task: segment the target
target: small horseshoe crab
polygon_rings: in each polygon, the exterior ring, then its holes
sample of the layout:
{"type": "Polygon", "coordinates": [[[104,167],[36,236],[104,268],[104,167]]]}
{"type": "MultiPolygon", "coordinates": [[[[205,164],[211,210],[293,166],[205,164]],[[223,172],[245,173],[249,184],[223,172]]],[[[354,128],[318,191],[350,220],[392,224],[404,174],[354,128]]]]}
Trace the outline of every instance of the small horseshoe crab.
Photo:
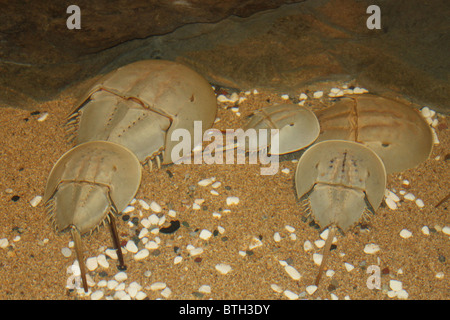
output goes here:
{"type": "Polygon", "coordinates": [[[419,111],[401,102],[370,94],[365,94],[356,96],[345,96],[329,108],[316,112],[321,128],[320,135],[316,142],[328,140],[348,140],[362,143],[377,153],[383,161],[388,174],[401,171],[415,167],[428,158],[432,150],[433,142],[432,132],[429,126],[421,115],[419,111]]]}
{"type": "Polygon", "coordinates": [[[175,129],[182,128],[188,130],[193,138],[191,144],[195,145],[202,141],[195,141],[194,133],[194,121],[201,121],[203,131],[212,126],[217,112],[217,104],[214,92],[210,84],[200,75],[191,69],[179,63],[162,60],[142,60],[119,68],[107,74],[83,96],[79,100],[67,120],[68,132],[72,134],[71,138],[77,144],[89,141],[101,140],[115,142],[123,145],[132,151],[143,164],[147,163],[151,166],[154,159],[158,166],[175,162],[178,158],[173,159],[171,153],[176,142],[171,140],[171,136],[175,129]]]}
{"type": "Polygon", "coordinates": [[[322,229],[329,227],[329,233],[323,251],[323,257],[316,280],[316,285],[318,285],[329,254],[330,249],[335,233],[338,228],[345,232],[359,221],[362,215],[367,212],[375,212],[384,197],[386,181],[386,175],[384,165],[379,156],[369,148],[356,142],[337,140],[329,140],[315,144],[305,151],[298,163],[295,176],[296,191],[299,199],[308,201],[311,213],[322,229]]]}
{"type": "Polygon", "coordinates": [[[120,267],[124,267],[124,262],[121,251],[115,223],[115,215],[123,210],[133,198],[139,188],[141,177],[141,164],[135,155],[128,149],[118,144],[104,141],[94,141],[81,144],[66,152],[55,164],[48,178],[43,199],[45,203],[52,222],[56,230],[60,232],[69,228],[74,239],[77,258],[79,263],[84,290],[88,292],[81,240],[82,235],[91,232],[107,221],[109,225],[114,245],[117,251],[120,267]]]}
{"type": "MultiPolygon", "coordinates": [[[[279,104],[255,111],[250,117],[249,121],[243,127],[244,130],[253,129],[257,130],[264,129],[279,129],[278,135],[279,141],[278,152],[272,154],[284,154],[300,150],[308,146],[314,142],[319,135],[320,130],[319,123],[315,114],[310,110],[302,106],[291,104],[279,104]]],[[[271,145],[271,141],[258,141],[258,150],[271,145]]],[[[249,152],[257,151],[249,148],[249,152]]]]}

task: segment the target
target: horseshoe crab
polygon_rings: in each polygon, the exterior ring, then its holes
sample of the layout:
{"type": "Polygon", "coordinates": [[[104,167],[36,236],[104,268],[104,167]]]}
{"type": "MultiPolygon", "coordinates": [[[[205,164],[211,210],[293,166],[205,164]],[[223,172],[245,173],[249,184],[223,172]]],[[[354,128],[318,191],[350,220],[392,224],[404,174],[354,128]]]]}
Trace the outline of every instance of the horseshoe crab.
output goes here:
{"type": "MultiPolygon", "coordinates": [[[[171,139],[171,135],[174,130],[181,128],[188,130],[193,137],[194,121],[202,121],[203,131],[212,126],[216,116],[217,104],[214,92],[210,84],[200,75],[191,69],[179,63],[161,60],[143,60],[126,65],[107,74],[83,96],[79,100],[68,117],[68,131],[73,133],[71,138],[78,144],[89,141],[100,140],[115,142],[123,145],[132,151],[143,164],[148,163],[155,159],[159,167],[162,158],[162,164],[169,164],[179,159],[172,159],[171,151],[175,144],[171,139]]],[[[194,138],[191,142],[193,146],[199,142],[194,138]]]]}
{"type": "Polygon", "coordinates": [[[298,199],[308,200],[312,216],[322,229],[329,227],[329,233],[323,250],[323,257],[316,280],[316,285],[318,285],[329,254],[330,247],[336,231],[339,227],[344,232],[356,224],[365,212],[374,212],[378,208],[384,196],[386,181],[386,175],[383,162],[377,154],[367,147],[356,142],[339,140],[329,140],[315,144],[305,151],[298,163],[295,176],[295,182],[298,199]]]}
{"type": "MultiPolygon", "coordinates": [[[[310,110],[301,106],[290,104],[279,104],[255,111],[250,117],[249,121],[244,126],[244,131],[251,128],[256,130],[263,129],[279,129],[279,149],[277,154],[284,154],[296,151],[305,148],[314,142],[320,133],[319,123],[315,114],[310,110]]],[[[266,148],[271,142],[264,143],[261,141],[258,142],[258,149],[266,148]]],[[[249,150],[250,152],[258,150],[249,150]]]]}
{"type": "Polygon", "coordinates": [[[336,139],[360,142],[377,153],[383,161],[388,174],[405,170],[416,166],[427,159],[431,152],[433,143],[432,132],[429,126],[417,110],[397,101],[369,94],[354,96],[345,96],[329,108],[316,112],[321,128],[317,142],[336,139]]]}
{"type": "Polygon", "coordinates": [[[50,218],[56,230],[60,232],[69,229],[74,240],[77,257],[80,267],[84,290],[88,292],[81,240],[82,235],[91,232],[107,221],[109,225],[113,241],[120,263],[120,267],[125,267],[115,223],[115,215],[123,210],[133,198],[139,188],[141,177],[141,164],[134,154],[126,148],[118,144],[105,141],[94,141],[81,144],[66,152],[55,164],[48,178],[43,200],[46,204],[50,218]]]}

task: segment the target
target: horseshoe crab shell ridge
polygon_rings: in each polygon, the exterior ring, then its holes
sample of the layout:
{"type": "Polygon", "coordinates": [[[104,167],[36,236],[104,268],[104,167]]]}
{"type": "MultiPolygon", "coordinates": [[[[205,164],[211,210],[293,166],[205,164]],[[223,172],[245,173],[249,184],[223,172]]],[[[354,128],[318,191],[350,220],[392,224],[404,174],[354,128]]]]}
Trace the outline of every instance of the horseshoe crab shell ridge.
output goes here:
{"type": "Polygon", "coordinates": [[[329,253],[329,249],[336,229],[340,227],[344,232],[358,222],[365,211],[376,211],[384,196],[386,181],[386,175],[383,162],[377,154],[363,145],[355,142],[339,140],[329,140],[315,144],[305,151],[299,161],[295,176],[295,182],[297,194],[300,199],[305,198],[309,201],[311,213],[322,229],[330,226],[330,231],[325,245],[323,258],[316,281],[316,285],[318,284],[329,253]]]}
{"type": "MultiPolygon", "coordinates": [[[[217,101],[211,85],[200,75],[191,69],[179,63],[161,60],[143,60],[125,66],[113,71],[106,75],[81,98],[68,118],[69,131],[74,132],[75,143],[79,144],[87,141],[104,140],[115,142],[123,145],[135,153],[139,160],[144,163],[161,155],[163,159],[163,164],[169,164],[179,159],[172,159],[171,151],[175,144],[170,138],[173,131],[179,128],[188,129],[193,137],[194,121],[202,121],[202,127],[203,131],[212,126],[217,112],[217,101]]],[[[199,141],[192,140],[192,146],[196,145],[199,141]]]]}

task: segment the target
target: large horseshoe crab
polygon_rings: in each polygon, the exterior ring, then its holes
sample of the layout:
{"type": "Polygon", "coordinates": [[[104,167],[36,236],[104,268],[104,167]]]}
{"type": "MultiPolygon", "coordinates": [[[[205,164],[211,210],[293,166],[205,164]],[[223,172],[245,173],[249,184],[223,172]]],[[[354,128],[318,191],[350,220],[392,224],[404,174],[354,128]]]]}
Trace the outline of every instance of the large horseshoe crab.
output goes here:
{"type": "Polygon", "coordinates": [[[171,140],[171,135],[175,130],[180,128],[188,130],[194,138],[190,140],[193,146],[200,142],[195,140],[194,133],[194,121],[201,121],[203,131],[211,127],[216,117],[217,105],[215,94],[210,84],[200,75],[191,69],[179,63],[162,60],[143,60],[125,66],[115,70],[106,75],[83,96],[79,100],[75,107],[68,117],[68,130],[73,133],[72,138],[76,144],[97,140],[112,141],[123,145],[131,150],[142,163],[150,163],[154,159],[158,164],[168,164],[179,160],[179,155],[172,156],[171,152],[176,142],[171,140]]]}
{"type": "Polygon", "coordinates": [[[315,144],[305,151],[298,163],[295,176],[296,191],[299,199],[309,201],[311,214],[322,229],[329,228],[328,236],[323,251],[323,257],[316,280],[316,285],[318,285],[329,254],[330,249],[335,233],[338,228],[345,232],[357,223],[365,212],[374,212],[379,206],[385,193],[386,177],[384,164],[378,155],[370,149],[361,144],[355,142],[338,140],[329,140],[315,144]]]}
{"type": "Polygon", "coordinates": [[[384,162],[387,173],[399,172],[416,166],[427,159],[431,152],[433,144],[432,133],[430,127],[416,109],[397,101],[370,94],[353,96],[345,96],[329,108],[316,112],[321,128],[321,132],[316,142],[328,140],[346,140],[358,142],[368,147],[377,153],[384,162]]]}
{"type": "Polygon", "coordinates": [[[118,144],[104,141],[94,141],[81,144],[65,153],[54,166],[48,178],[43,200],[45,201],[51,220],[57,231],[70,230],[75,243],[76,254],[80,267],[84,290],[88,292],[81,242],[81,235],[91,232],[103,223],[108,222],[121,267],[123,267],[124,263],[115,224],[115,215],[123,210],[133,198],[139,187],[141,178],[141,164],[134,154],[126,148],[118,144]]]}

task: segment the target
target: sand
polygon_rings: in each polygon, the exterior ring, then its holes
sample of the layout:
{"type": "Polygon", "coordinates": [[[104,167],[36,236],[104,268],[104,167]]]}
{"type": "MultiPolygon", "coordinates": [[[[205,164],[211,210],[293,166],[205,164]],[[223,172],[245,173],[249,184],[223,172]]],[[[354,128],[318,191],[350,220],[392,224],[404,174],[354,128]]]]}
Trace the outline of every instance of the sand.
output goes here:
{"type": "MultiPolygon", "coordinates": [[[[312,243],[319,239],[320,232],[301,217],[305,213],[297,202],[294,186],[295,155],[281,158],[279,173],[272,176],[261,176],[259,164],[207,165],[188,164],[167,166],[158,170],[144,171],[141,186],[135,198],[160,204],[163,209],[159,216],[166,215],[166,227],[171,220],[180,220],[182,226],[173,234],[149,234],[149,240],[160,239],[159,248],[142,261],[135,261],[131,252],[125,255],[128,278],[125,283],[139,282],[148,299],[164,298],[159,290],[153,291],[149,288],[152,283],[163,282],[171,290],[168,299],[270,299],[288,299],[282,292],[287,289],[305,299],[399,299],[388,295],[390,280],[399,280],[409,299],[449,299],[449,235],[442,232],[442,228],[450,225],[448,210],[450,200],[435,208],[436,204],[448,194],[449,170],[448,154],[450,139],[447,117],[438,114],[439,124],[436,131],[440,141],[434,148],[430,158],[416,168],[388,176],[387,188],[394,191],[402,199],[398,210],[392,210],[383,204],[369,220],[338,237],[337,249],[331,252],[327,268],[335,272],[332,277],[324,276],[318,289],[311,295],[305,292],[306,287],[313,284],[318,268],[313,261],[313,254],[322,252],[316,247],[306,253],[303,247],[306,239],[312,243]],[[381,272],[381,289],[369,289],[367,267],[376,265],[381,272]],[[212,186],[198,186],[198,181],[212,177],[221,182],[217,195],[211,194],[212,186]],[[423,200],[425,206],[421,209],[412,201],[403,200],[399,190],[404,190],[423,200]],[[279,261],[285,261],[301,274],[300,280],[293,280],[279,261]],[[366,254],[363,250],[368,243],[377,244],[381,250],[374,254],[366,254]],[[219,273],[214,266],[222,263],[231,266],[231,271],[225,275],[219,273]],[[199,256],[189,256],[187,245],[204,248],[199,256]],[[228,206],[225,199],[230,196],[239,197],[239,205],[228,206]],[[214,234],[207,240],[200,239],[199,234],[204,228],[214,234]],[[399,235],[402,228],[411,231],[413,236],[405,240],[399,235]],[[195,199],[204,199],[199,211],[191,209],[195,199]],[[198,293],[201,285],[209,285],[212,293],[198,293]],[[430,235],[424,235],[421,230],[424,225],[431,229],[430,235]],[[355,267],[350,273],[344,266],[345,261],[355,267]],[[176,218],[168,216],[168,209],[176,210],[176,218]],[[183,256],[181,263],[174,264],[175,256],[183,256]],[[281,288],[281,293],[271,289],[273,283],[281,288]],[[281,235],[281,242],[274,241],[276,231],[281,235]],[[402,184],[404,179],[410,180],[409,187],[402,184]],[[221,213],[220,218],[212,216],[214,212],[221,213]],[[291,226],[294,230],[288,231],[284,226],[291,226]]],[[[44,192],[47,176],[57,159],[72,146],[65,141],[64,119],[75,101],[73,97],[62,96],[57,100],[41,104],[36,107],[40,114],[14,108],[0,108],[1,137],[0,180],[0,204],[2,212],[0,239],[7,238],[10,245],[0,250],[0,299],[90,299],[66,288],[68,276],[67,270],[75,260],[75,252],[67,259],[60,250],[70,244],[70,233],[56,233],[48,222],[43,202],[33,208],[29,201],[44,192]],[[45,112],[50,113],[45,121],[36,121],[45,112]]],[[[282,100],[280,95],[261,91],[257,95],[251,94],[239,106],[240,117],[222,104],[218,108],[219,121],[214,127],[221,129],[242,127],[251,111],[282,100]]],[[[113,248],[108,228],[101,227],[99,231],[83,238],[85,258],[99,255],[106,247],[113,248]]],[[[89,273],[95,282],[112,279],[118,271],[116,261],[110,260],[108,270],[101,267],[89,273]]],[[[140,224],[132,228],[119,216],[117,224],[123,245],[143,228],[140,224]]],[[[152,213],[137,205],[129,217],[147,217],[152,213]]],[[[104,296],[112,296],[115,292],[93,286],[91,291],[104,290],[104,296]]]]}

